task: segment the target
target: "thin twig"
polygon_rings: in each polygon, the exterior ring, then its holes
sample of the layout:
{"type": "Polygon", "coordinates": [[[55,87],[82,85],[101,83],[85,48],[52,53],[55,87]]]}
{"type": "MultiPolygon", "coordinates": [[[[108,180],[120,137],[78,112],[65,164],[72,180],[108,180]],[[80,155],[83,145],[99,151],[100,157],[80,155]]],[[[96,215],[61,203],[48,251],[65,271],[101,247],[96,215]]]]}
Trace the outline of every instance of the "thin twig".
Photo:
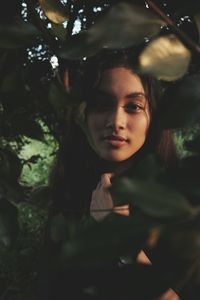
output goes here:
{"type": "Polygon", "coordinates": [[[200,46],[196,43],[185,33],[164,13],[152,0],[148,0],[146,1],[149,7],[166,22],[166,23],[181,40],[188,48],[200,54],[200,46]]]}
{"type": "MultiPolygon", "coordinates": [[[[91,209],[90,212],[110,212],[123,211],[127,211],[127,208],[125,208],[117,206],[118,207],[114,207],[110,209],[91,209]]],[[[65,209],[64,212],[77,213],[81,212],[85,213],[89,211],[85,209],[65,209]]]]}

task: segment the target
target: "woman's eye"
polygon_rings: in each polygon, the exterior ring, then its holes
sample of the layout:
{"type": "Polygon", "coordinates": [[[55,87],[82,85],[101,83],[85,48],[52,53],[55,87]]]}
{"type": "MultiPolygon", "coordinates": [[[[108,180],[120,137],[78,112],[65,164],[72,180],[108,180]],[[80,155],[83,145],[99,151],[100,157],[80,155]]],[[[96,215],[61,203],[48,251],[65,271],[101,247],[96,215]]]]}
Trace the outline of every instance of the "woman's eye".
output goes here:
{"type": "Polygon", "coordinates": [[[127,112],[138,112],[145,109],[144,108],[142,105],[141,105],[134,103],[130,103],[124,106],[124,107],[127,112]]]}

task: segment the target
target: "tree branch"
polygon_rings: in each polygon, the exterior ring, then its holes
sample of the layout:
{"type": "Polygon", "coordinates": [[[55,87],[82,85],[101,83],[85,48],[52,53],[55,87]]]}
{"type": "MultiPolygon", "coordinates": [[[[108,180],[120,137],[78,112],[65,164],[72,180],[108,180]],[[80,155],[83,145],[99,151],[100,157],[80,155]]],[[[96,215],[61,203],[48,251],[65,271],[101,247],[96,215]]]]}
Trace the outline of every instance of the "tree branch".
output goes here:
{"type": "Polygon", "coordinates": [[[148,0],[146,1],[148,5],[159,17],[166,22],[166,23],[180,39],[185,45],[187,47],[191,50],[199,54],[200,54],[200,46],[193,41],[190,37],[181,30],[180,29],[163,11],[151,0],[148,0]]]}

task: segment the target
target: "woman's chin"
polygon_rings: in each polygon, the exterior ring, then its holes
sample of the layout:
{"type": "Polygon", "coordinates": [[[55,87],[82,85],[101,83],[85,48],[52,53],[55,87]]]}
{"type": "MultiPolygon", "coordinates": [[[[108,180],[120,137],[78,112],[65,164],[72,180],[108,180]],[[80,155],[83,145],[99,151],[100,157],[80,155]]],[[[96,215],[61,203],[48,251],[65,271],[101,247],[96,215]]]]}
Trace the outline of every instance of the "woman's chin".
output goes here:
{"type": "Polygon", "coordinates": [[[120,163],[121,162],[125,161],[130,158],[130,156],[126,156],[122,154],[118,153],[102,153],[100,154],[101,158],[102,158],[107,161],[112,162],[120,163]]]}

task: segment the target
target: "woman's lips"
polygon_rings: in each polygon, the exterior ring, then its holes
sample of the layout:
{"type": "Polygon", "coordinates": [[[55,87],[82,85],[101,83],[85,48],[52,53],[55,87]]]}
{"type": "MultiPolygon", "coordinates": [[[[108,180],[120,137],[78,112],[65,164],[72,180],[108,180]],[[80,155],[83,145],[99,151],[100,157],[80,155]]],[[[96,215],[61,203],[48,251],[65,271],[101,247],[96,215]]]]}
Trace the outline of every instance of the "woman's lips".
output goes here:
{"type": "Polygon", "coordinates": [[[107,135],[109,136],[105,136],[103,139],[104,141],[110,145],[119,148],[117,147],[121,147],[123,146],[127,143],[127,139],[121,136],[117,135],[107,135]]]}

